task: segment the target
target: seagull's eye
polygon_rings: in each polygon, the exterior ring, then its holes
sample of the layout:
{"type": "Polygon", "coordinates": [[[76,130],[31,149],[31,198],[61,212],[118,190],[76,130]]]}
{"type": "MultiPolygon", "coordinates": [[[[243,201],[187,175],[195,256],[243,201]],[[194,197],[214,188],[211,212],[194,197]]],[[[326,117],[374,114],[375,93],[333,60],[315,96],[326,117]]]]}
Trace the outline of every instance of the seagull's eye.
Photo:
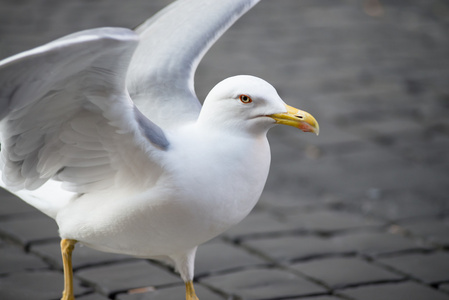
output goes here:
{"type": "Polygon", "coordinates": [[[251,103],[252,101],[252,99],[248,96],[243,94],[239,96],[239,98],[241,102],[246,104],[247,103],[251,103]]]}

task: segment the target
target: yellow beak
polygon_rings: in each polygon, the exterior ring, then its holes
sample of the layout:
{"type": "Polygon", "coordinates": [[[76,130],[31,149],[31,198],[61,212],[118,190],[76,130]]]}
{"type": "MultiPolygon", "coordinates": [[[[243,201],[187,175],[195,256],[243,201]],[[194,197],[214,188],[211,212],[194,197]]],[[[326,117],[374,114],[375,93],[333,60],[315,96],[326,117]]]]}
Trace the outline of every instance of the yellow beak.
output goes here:
{"type": "Polygon", "coordinates": [[[281,124],[291,126],[298,128],[304,132],[312,132],[318,135],[319,133],[319,125],[315,118],[310,114],[288,105],[286,105],[287,111],[286,113],[281,113],[268,115],[275,120],[277,124],[281,124]]]}

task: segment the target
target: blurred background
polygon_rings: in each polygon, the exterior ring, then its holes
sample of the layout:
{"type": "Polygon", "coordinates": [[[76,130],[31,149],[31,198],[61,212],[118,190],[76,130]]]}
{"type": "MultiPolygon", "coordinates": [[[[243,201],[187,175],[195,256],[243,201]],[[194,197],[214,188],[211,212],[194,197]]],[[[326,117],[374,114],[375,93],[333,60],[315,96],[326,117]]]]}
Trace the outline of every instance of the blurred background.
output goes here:
{"type": "MultiPolygon", "coordinates": [[[[195,86],[200,101],[216,83],[229,76],[247,74],[258,76],[273,84],[285,102],[312,113],[320,123],[320,136],[304,134],[292,128],[276,127],[268,133],[273,155],[270,176],[259,204],[246,220],[222,236],[201,247],[197,256],[197,288],[200,299],[308,299],[325,300],[348,299],[449,299],[449,3],[444,0],[408,1],[380,0],[264,0],[240,19],[208,52],[197,70],[195,86]]],[[[103,26],[115,26],[133,28],[171,2],[166,0],[65,0],[0,0],[0,58],[4,58],[76,31],[103,26]]],[[[58,299],[63,287],[57,230],[54,222],[6,192],[1,192],[0,200],[0,299],[58,299]]],[[[78,299],[181,299],[184,287],[171,269],[161,264],[102,253],[80,247],[74,253],[78,299]]]]}

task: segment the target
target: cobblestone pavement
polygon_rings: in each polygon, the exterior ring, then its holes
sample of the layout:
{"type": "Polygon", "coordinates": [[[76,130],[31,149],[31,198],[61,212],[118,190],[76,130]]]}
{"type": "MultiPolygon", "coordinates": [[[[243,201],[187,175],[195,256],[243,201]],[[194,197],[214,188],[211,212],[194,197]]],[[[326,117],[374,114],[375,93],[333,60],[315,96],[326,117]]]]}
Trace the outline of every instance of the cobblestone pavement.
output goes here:
{"type": "MultiPolygon", "coordinates": [[[[319,137],[303,134],[292,128],[275,128],[269,134],[273,153],[272,170],[260,203],[247,219],[228,232],[199,248],[196,266],[196,285],[200,299],[215,300],[224,299],[391,300],[449,299],[449,35],[449,3],[444,0],[381,1],[373,0],[265,0],[246,15],[220,39],[201,63],[195,80],[200,99],[217,82],[228,76],[239,74],[254,74],[274,84],[286,102],[309,111],[319,120],[322,132],[319,137]]],[[[0,299],[59,299],[63,281],[57,229],[54,222],[3,190],[0,197],[0,299]]],[[[0,0],[0,57],[6,57],[75,31],[102,26],[121,26],[133,28],[170,1],[156,0],[78,0],[64,1],[0,0]]],[[[77,247],[74,253],[75,285],[78,300],[98,300],[183,299],[184,285],[170,268],[158,263],[124,256],[101,253],[84,247],[77,247]]]]}

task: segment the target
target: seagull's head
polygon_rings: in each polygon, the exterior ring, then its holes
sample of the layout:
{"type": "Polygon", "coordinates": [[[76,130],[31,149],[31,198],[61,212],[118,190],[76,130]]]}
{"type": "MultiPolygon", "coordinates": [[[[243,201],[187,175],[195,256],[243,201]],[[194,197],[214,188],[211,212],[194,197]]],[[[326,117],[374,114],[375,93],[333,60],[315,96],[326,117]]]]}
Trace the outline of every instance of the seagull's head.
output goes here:
{"type": "Polygon", "coordinates": [[[216,85],[209,93],[204,102],[203,107],[198,120],[204,126],[227,128],[244,132],[249,132],[257,134],[266,133],[268,129],[277,124],[282,124],[295,127],[305,132],[319,133],[319,124],[311,114],[288,105],[282,100],[273,86],[267,82],[257,77],[245,75],[240,75],[225,79],[216,85]]]}

